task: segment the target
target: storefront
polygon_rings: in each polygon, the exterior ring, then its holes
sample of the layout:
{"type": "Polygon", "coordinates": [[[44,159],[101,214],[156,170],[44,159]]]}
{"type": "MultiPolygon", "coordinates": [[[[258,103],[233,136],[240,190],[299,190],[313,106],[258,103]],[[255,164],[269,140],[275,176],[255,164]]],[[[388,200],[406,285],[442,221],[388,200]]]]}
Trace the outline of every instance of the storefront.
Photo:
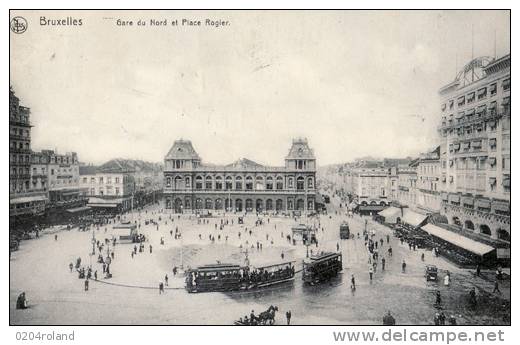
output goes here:
{"type": "Polygon", "coordinates": [[[420,228],[432,237],[432,241],[434,245],[439,251],[440,255],[441,255],[460,265],[466,266],[470,265],[474,265],[478,263],[493,263],[496,259],[496,251],[494,247],[474,240],[457,233],[432,224],[426,224],[420,228]]]}

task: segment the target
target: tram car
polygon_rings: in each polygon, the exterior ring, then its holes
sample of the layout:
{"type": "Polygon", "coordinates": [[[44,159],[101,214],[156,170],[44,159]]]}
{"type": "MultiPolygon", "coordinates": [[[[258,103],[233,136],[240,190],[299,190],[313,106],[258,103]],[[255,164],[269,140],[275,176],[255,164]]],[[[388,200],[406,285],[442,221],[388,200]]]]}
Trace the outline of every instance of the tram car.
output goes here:
{"type": "Polygon", "coordinates": [[[349,225],[347,222],[343,222],[340,226],[340,239],[349,239],[350,237],[350,232],[349,225]]]}
{"type": "Polygon", "coordinates": [[[208,265],[200,266],[194,269],[189,269],[186,273],[186,288],[189,293],[206,292],[236,291],[241,289],[242,283],[243,268],[239,265],[229,264],[216,264],[214,265],[208,265]]]}
{"type": "Polygon", "coordinates": [[[302,278],[305,283],[312,285],[325,281],[337,276],[342,269],[342,253],[323,253],[317,256],[314,256],[307,260],[303,260],[303,267],[302,278]]]}
{"type": "Polygon", "coordinates": [[[294,261],[285,262],[254,268],[244,268],[244,281],[246,289],[262,288],[277,284],[294,281],[295,271],[294,261]]]}

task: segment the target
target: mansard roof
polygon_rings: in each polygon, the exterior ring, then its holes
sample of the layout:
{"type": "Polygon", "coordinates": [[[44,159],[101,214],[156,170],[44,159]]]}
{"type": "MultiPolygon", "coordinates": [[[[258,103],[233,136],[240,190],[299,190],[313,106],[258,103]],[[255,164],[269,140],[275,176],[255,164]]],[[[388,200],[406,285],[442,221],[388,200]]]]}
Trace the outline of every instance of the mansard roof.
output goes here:
{"type": "Polygon", "coordinates": [[[241,168],[245,169],[250,168],[259,168],[264,166],[260,164],[246,158],[240,158],[234,162],[225,166],[227,168],[241,168]]]}
{"type": "Polygon", "coordinates": [[[315,159],[314,153],[312,149],[309,148],[307,139],[305,138],[296,138],[298,139],[293,139],[292,145],[287,156],[286,155],[286,159],[315,159]]]}
{"type": "Polygon", "coordinates": [[[200,157],[194,149],[192,144],[190,140],[186,140],[180,139],[181,140],[176,140],[166,156],[165,159],[181,159],[200,160],[200,157]]]}

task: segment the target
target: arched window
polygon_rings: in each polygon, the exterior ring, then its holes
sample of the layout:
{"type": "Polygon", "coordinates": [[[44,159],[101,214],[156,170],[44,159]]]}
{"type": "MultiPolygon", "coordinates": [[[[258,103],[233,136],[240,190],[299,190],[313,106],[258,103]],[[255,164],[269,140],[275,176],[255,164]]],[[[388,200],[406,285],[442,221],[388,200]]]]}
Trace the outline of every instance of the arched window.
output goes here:
{"type": "Polygon", "coordinates": [[[227,176],[225,180],[225,189],[228,190],[232,190],[233,188],[233,180],[231,176],[227,176]]]}
{"type": "Polygon", "coordinates": [[[469,220],[465,221],[465,228],[470,230],[474,230],[475,228],[473,222],[469,220]]]}
{"type": "Polygon", "coordinates": [[[216,180],[215,185],[215,189],[217,190],[221,190],[223,189],[223,185],[222,178],[221,176],[217,176],[215,180],[216,180]]]}
{"type": "Polygon", "coordinates": [[[262,176],[258,176],[256,179],[256,190],[262,190],[266,189],[264,187],[264,180],[262,176]]]}
{"type": "MultiPolygon", "coordinates": [[[[245,182],[246,190],[253,190],[253,178],[251,176],[247,176],[246,179],[246,184],[245,182]]],[[[247,206],[246,207],[247,209],[247,206]]]]}
{"type": "Polygon", "coordinates": [[[212,177],[210,176],[206,176],[205,183],[205,189],[208,190],[212,190],[213,188],[213,184],[212,177]]]}
{"type": "Polygon", "coordinates": [[[491,231],[489,227],[487,225],[483,224],[481,225],[480,226],[480,233],[484,235],[491,236],[491,231]]]}
{"type": "Polygon", "coordinates": [[[298,177],[297,180],[297,190],[304,190],[304,178],[302,177],[298,177]]]}
{"type": "Polygon", "coordinates": [[[276,189],[279,190],[283,190],[283,178],[280,176],[278,176],[276,180],[276,189]]]}
{"type": "Polygon", "coordinates": [[[195,187],[197,190],[201,190],[203,187],[203,178],[201,176],[197,176],[196,179],[195,187]]]}
{"type": "MultiPolygon", "coordinates": [[[[266,189],[269,190],[273,190],[273,178],[270,176],[266,178],[266,189]]],[[[266,208],[267,210],[267,205],[266,208]]]]}
{"type": "Polygon", "coordinates": [[[176,176],[174,180],[175,188],[176,189],[182,189],[182,178],[180,176],[176,176]]]}
{"type": "Polygon", "coordinates": [[[498,239],[499,239],[510,242],[511,241],[510,237],[510,233],[507,230],[503,229],[498,229],[497,231],[497,235],[498,239]]]}
{"type": "Polygon", "coordinates": [[[308,182],[307,184],[309,189],[313,189],[314,187],[314,182],[312,177],[310,177],[308,178],[308,182]]]}
{"type": "Polygon", "coordinates": [[[235,181],[235,189],[238,190],[242,190],[243,183],[242,178],[241,176],[237,176],[235,179],[236,183],[235,181]]]}

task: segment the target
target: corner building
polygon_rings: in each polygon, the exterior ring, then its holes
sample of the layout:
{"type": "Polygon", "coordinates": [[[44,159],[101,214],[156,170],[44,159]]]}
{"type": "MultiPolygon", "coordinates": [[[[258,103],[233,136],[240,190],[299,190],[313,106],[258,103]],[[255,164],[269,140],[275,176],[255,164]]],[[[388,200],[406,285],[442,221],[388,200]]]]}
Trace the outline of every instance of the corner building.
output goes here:
{"type": "Polygon", "coordinates": [[[294,139],[288,154],[285,158],[285,166],[279,167],[265,166],[244,158],[227,165],[215,165],[204,163],[193,147],[191,141],[185,140],[176,140],[165,158],[164,175],[164,195],[166,208],[176,213],[189,212],[199,212],[203,210],[216,210],[242,212],[274,212],[311,211],[315,210],[316,190],[316,161],[313,150],[309,148],[307,139],[294,139]]]}
{"type": "Polygon", "coordinates": [[[441,182],[439,187],[441,191],[441,211],[448,219],[449,223],[481,237],[510,242],[510,219],[511,153],[510,144],[511,126],[510,89],[511,85],[510,74],[510,54],[498,59],[483,57],[472,60],[460,72],[455,80],[440,90],[442,119],[439,127],[440,139],[441,182]]]}

